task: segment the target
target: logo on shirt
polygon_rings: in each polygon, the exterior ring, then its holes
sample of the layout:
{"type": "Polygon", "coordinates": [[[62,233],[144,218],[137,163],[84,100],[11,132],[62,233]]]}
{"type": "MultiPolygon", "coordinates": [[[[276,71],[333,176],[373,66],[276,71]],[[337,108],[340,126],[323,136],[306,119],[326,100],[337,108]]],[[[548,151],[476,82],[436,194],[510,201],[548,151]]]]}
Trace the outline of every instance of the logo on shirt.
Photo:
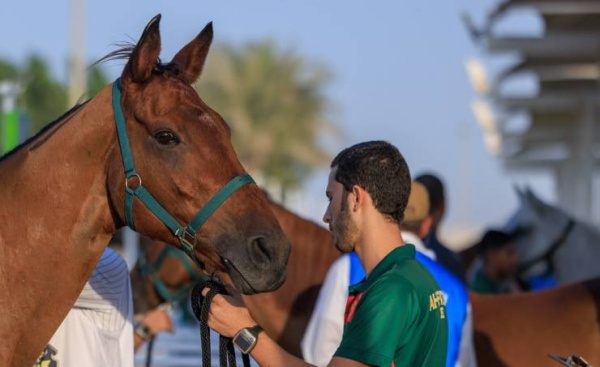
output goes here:
{"type": "Polygon", "coordinates": [[[344,323],[348,323],[351,322],[355,314],[358,302],[359,302],[362,297],[363,293],[358,293],[356,294],[350,294],[348,297],[345,310],[344,319],[344,323]]]}
{"type": "Polygon", "coordinates": [[[430,312],[439,309],[440,313],[440,317],[441,319],[445,319],[445,311],[446,299],[444,296],[443,292],[438,290],[439,291],[433,292],[435,293],[430,294],[429,299],[430,306],[429,310],[430,312]]]}
{"type": "Polygon", "coordinates": [[[33,367],[56,367],[58,366],[57,361],[53,357],[57,354],[57,350],[49,344],[44,348],[44,349],[36,362],[33,367]]]}

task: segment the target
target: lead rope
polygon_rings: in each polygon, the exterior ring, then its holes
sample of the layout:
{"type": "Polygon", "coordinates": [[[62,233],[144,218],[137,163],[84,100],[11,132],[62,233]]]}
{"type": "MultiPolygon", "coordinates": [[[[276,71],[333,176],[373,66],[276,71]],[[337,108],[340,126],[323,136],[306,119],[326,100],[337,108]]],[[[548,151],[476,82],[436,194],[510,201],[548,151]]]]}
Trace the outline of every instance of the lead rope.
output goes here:
{"type": "Polygon", "coordinates": [[[154,339],[154,335],[148,342],[147,348],[147,352],[146,359],[145,367],[151,367],[152,354],[154,343],[155,337],[154,339]]]}
{"type": "MultiPolygon", "coordinates": [[[[208,318],[210,307],[210,303],[216,294],[227,294],[225,287],[213,279],[199,281],[194,287],[191,296],[191,303],[193,311],[200,324],[200,329],[202,356],[202,367],[211,367],[211,348],[210,333],[208,325],[208,318]],[[201,292],[206,287],[210,288],[207,295],[203,296],[201,292]]],[[[226,337],[219,335],[219,355],[220,367],[237,367],[236,362],[234,346],[231,338],[226,337]]],[[[243,367],[250,367],[250,359],[248,355],[242,353],[243,367]]]]}

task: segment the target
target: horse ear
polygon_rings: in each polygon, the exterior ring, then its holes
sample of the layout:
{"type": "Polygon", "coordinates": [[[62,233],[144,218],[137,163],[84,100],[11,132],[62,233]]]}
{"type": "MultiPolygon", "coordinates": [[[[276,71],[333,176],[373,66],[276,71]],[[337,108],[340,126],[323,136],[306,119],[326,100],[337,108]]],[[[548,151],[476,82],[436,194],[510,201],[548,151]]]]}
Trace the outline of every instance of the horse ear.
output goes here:
{"type": "Polygon", "coordinates": [[[172,62],[180,66],[181,74],[186,81],[191,84],[197,80],[201,73],[211,44],[213,39],[213,31],[212,22],[209,22],[204,28],[198,35],[198,36],[179,51],[173,59],[172,62]]]}
{"type": "Polygon", "coordinates": [[[516,193],[518,197],[520,202],[523,202],[524,196],[524,194],[521,188],[516,184],[515,185],[514,183],[513,188],[516,193]]]}
{"type": "Polygon", "coordinates": [[[156,64],[160,53],[161,45],[159,26],[161,16],[159,13],[148,23],[140,39],[135,47],[129,60],[122,74],[122,78],[125,82],[130,81],[130,82],[139,83],[147,81],[152,76],[152,71],[156,64]]]}
{"type": "Polygon", "coordinates": [[[539,200],[535,194],[533,192],[529,186],[528,185],[525,189],[525,195],[530,201],[534,202],[539,201],[539,200]]]}

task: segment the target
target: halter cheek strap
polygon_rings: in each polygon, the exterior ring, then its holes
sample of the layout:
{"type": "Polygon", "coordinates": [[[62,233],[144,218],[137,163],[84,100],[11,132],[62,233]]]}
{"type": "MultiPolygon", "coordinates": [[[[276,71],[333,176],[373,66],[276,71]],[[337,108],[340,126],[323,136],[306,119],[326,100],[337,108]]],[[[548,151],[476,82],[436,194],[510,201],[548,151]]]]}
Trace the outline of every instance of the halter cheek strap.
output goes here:
{"type": "Polygon", "coordinates": [[[126,128],[125,120],[121,105],[121,86],[120,77],[113,83],[112,96],[112,103],[117,132],[125,174],[125,217],[127,225],[132,229],[136,230],[133,213],[133,204],[136,197],[149,209],[152,214],[162,221],[165,225],[179,240],[184,251],[203,268],[203,264],[193,255],[196,244],[196,235],[200,228],[206,221],[228,197],[240,188],[255,181],[247,174],[242,174],[233,178],[216,193],[200,210],[187,226],[182,225],[167,212],[142,184],[142,177],[136,172],[126,128]]]}

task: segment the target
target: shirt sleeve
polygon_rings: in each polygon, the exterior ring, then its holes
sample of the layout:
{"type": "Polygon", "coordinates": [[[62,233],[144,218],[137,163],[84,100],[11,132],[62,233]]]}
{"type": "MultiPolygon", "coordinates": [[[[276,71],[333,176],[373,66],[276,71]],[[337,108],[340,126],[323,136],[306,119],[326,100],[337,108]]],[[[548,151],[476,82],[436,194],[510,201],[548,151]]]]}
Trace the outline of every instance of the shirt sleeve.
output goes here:
{"type": "Polygon", "coordinates": [[[74,308],[82,309],[88,317],[94,320],[95,324],[106,330],[117,330],[121,328],[129,316],[132,303],[131,296],[131,287],[128,269],[125,260],[114,250],[110,248],[106,248],[79,296],[75,303],[74,308]]]}
{"type": "Polygon", "coordinates": [[[340,343],[342,337],[344,308],[348,293],[350,260],[348,255],[344,255],[335,261],[330,268],[325,279],[316,302],[315,307],[301,343],[303,358],[308,362],[317,366],[327,366],[340,343]]]}
{"type": "Polygon", "coordinates": [[[412,285],[403,277],[392,275],[387,277],[383,287],[383,279],[372,285],[361,298],[358,304],[353,318],[346,326],[341,344],[335,354],[337,356],[350,359],[374,366],[391,366],[396,350],[402,347],[407,340],[402,337],[409,334],[411,326],[418,317],[419,303],[418,297],[412,285]]]}

